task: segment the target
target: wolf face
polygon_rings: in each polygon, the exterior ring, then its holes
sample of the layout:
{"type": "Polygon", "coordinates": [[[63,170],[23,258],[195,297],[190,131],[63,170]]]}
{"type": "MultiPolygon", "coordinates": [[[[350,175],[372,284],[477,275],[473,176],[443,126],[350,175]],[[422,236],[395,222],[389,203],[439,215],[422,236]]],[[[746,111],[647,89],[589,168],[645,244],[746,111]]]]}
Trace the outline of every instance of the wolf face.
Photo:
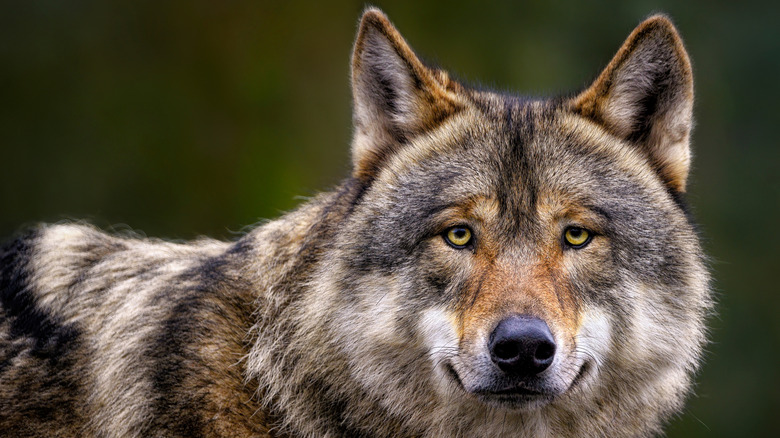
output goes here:
{"type": "MultiPolygon", "coordinates": [[[[474,436],[637,436],[656,431],[669,414],[679,409],[697,365],[704,338],[703,318],[709,306],[708,277],[694,229],[686,214],[683,199],[690,160],[689,141],[693,92],[690,63],[675,29],[665,17],[655,16],[640,24],[592,86],[576,96],[547,100],[534,100],[464,88],[445,73],[423,65],[383,14],[370,9],[362,19],[352,61],[354,104],[353,180],[359,187],[316,275],[315,291],[304,299],[300,332],[325,347],[313,351],[322,360],[332,348],[342,360],[343,371],[360,390],[338,391],[344,418],[371,424],[364,410],[384,411],[372,428],[380,430],[387,417],[396,418],[411,433],[474,436]]],[[[346,386],[340,378],[326,386],[346,386]]]]}

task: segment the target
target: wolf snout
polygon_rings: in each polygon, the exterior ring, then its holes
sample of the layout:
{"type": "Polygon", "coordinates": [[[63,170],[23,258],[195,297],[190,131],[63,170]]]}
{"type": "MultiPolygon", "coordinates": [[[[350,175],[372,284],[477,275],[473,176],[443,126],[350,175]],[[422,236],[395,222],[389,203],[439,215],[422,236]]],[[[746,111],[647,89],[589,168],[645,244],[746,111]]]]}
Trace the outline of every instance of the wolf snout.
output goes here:
{"type": "Polygon", "coordinates": [[[488,345],[492,361],[504,372],[516,377],[530,377],[540,373],[545,370],[552,364],[556,350],[556,344],[547,324],[539,318],[525,315],[513,315],[500,321],[489,337],[488,345]]]}

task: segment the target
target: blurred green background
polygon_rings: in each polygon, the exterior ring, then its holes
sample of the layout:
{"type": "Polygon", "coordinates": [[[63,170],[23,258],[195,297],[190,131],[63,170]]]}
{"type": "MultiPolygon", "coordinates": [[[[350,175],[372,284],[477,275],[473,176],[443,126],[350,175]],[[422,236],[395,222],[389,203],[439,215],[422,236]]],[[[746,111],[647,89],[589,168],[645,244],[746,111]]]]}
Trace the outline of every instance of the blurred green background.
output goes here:
{"type": "MultiPolygon", "coordinates": [[[[154,236],[183,240],[203,234],[232,239],[243,227],[293,208],[303,197],[327,189],[349,173],[350,106],[349,57],[357,21],[364,4],[358,1],[296,2],[135,1],[134,2],[1,1],[0,19],[0,237],[7,238],[23,225],[82,218],[105,228],[133,228],[154,236]]],[[[712,319],[712,340],[696,391],[685,412],[669,426],[669,437],[715,437],[776,436],[780,426],[780,291],[777,283],[780,204],[780,152],[777,135],[780,70],[780,2],[672,1],[539,2],[497,1],[474,3],[451,1],[377,1],[415,49],[426,59],[450,69],[457,77],[491,87],[538,95],[573,91],[586,85],[608,61],[635,24],[654,10],[672,15],[683,36],[694,65],[697,93],[694,167],[689,196],[710,254],[719,298],[718,316],[712,319]]]]}

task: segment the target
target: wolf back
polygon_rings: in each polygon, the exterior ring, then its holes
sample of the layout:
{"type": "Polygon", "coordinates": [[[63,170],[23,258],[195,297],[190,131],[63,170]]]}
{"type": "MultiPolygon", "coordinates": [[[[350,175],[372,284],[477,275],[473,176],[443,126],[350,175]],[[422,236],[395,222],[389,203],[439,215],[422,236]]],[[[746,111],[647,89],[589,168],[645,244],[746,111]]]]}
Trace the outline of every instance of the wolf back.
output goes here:
{"type": "Polygon", "coordinates": [[[467,437],[637,437],[658,434],[667,420],[683,407],[706,340],[705,319],[712,306],[705,258],[684,203],[690,160],[693,90],[692,69],[678,32],[665,16],[653,16],[638,25],[594,84],[576,95],[542,100],[467,88],[441,70],[424,65],[381,11],[368,9],[361,20],[351,62],[354,107],[353,172],[342,184],[232,242],[203,239],[185,244],[106,233],[84,224],[43,225],[5,244],[0,251],[0,430],[11,436],[139,436],[380,437],[416,436],[467,437]]]}

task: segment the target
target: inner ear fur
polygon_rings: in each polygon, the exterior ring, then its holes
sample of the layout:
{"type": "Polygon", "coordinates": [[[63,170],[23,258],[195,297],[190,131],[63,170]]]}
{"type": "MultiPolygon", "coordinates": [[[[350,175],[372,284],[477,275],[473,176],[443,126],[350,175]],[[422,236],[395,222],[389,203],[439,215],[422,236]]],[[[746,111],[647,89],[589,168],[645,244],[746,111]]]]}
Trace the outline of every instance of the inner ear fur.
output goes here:
{"type": "Polygon", "coordinates": [[[352,147],[354,175],[361,178],[371,178],[386,159],[412,137],[434,129],[459,109],[457,93],[459,87],[444,71],[427,68],[417,57],[385,15],[377,9],[369,8],[362,16],[352,56],[352,80],[354,133],[352,147]]]}
{"type": "Polygon", "coordinates": [[[691,65],[678,32],[668,18],[662,15],[655,15],[642,22],[629,36],[612,60],[591,86],[572,100],[571,105],[574,111],[602,125],[613,134],[635,145],[647,156],[668,187],[677,192],[684,192],[690,165],[690,152],[689,139],[692,126],[693,84],[691,65]]]}

